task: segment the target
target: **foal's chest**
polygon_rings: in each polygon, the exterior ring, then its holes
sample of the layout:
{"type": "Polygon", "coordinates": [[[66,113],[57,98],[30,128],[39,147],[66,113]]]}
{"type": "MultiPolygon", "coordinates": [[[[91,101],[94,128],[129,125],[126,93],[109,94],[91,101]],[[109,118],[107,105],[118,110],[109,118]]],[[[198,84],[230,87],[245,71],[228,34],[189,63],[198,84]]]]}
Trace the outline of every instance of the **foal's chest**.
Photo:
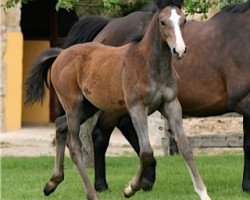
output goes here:
{"type": "Polygon", "coordinates": [[[169,101],[173,100],[177,95],[177,84],[170,84],[170,85],[166,83],[152,83],[151,87],[151,91],[145,96],[144,101],[149,108],[150,108],[150,112],[152,112],[156,110],[161,106],[162,102],[169,101]]]}

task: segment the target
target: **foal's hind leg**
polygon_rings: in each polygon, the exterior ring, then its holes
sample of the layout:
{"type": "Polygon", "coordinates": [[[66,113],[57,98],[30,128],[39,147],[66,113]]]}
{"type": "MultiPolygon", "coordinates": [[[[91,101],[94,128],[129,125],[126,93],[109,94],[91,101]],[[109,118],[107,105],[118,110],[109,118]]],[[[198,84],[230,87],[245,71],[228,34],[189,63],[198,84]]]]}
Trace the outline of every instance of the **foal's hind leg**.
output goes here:
{"type": "Polygon", "coordinates": [[[72,160],[75,164],[80,174],[85,185],[86,190],[87,194],[87,199],[90,200],[98,200],[96,193],[96,192],[90,181],[86,172],[86,168],[83,161],[82,156],[82,150],[81,148],[82,144],[79,136],[80,126],[83,123],[98,110],[84,110],[84,102],[79,102],[74,104],[74,108],[71,110],[66,110],[67,121],[70,134],[70,140],[68,146],[72,160]]]}
{"type": "Polygon", "coordinates": [[[201,178],[198,171],[194,161],[193,156],[192,148],[191,148],[186,136],[185,135],[183,130],[182,119],[182,112],[180,104],[178,100],[179,99],[176,99],[170,102],[166,102],[160,110],[163,116],[167,118],[169,123],[170,128],[178,144],[179,149],[181,154],[186,162],[195,188],[195,190],[200,197],[201,200],[210,200],[210,197],[208,196],[206,187],[201,178]]]}
{"type": "Polygon", "coordinates": [[[142,180],[146,170],[151,164],[155,162],[155,158],[153,156],[153,151],[149,141],[148,133],[147,118],[148,114],[148,110],[144,105],[140,104],[129,109],[133,124],[137,134],[140,148],[140,166],[136,174],[132,179],[128,186],[129,187],[126,187],[124,191],[125,197],[130,197],[134,195],[136,191],[140,190],[142,185],[142,180]]]}
{"type": "Polygon", "coordinates": [[[57,118],[55,122],[56,126],[56,137],[55,141],[56,149],[56,153],[55,166],[54,170],[53,175],[49,182],[47,182],[44,188],[44,194],[47,196],[54,192],[54,191],[59,184],[64,180],[64,170],[63,166],[64,162],[65,146],[67,138],[68,133],[66,117],[64,114],[64,116],[57,118]]]}

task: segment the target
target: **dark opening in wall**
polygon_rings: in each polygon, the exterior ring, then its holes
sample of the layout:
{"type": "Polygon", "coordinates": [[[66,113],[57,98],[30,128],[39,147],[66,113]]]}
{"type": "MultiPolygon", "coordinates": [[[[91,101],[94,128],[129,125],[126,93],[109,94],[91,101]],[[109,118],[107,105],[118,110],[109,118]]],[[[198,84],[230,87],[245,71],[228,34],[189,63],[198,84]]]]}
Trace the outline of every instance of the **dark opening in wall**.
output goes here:
{"type": "Polygon", "coordinates": [[[76,15],[75,11],[68,11],[61,8],[58,12],[55,10],[55,6],[56,0],[35,0],[30,2],[27,4],[22,4],[21,13],[21,27],[24,37],[24,39],[29,40],[29,39],[36,40],[50,40],[52,46],[60,46],[62,38],[66,37],[68,32],[71,27],[78,19],[77,15],[76,15]]]}

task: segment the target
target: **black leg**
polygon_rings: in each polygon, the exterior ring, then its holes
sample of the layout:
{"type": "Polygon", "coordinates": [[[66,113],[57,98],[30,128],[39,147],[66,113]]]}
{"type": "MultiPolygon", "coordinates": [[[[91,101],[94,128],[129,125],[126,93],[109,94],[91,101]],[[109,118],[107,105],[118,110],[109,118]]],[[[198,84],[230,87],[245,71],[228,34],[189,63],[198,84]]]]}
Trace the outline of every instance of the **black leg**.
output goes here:
{"type": "MultiPolygon", "coordinates": [[[[131,118],[127,115],[120,118],[116,126],[121,131],[124,136],[135,150],[138,156],[139,156],[140,149],[137,135],[135,130],[133,126],[131,118]]],[[[156,169],[156,161],[154,161],[148,168],[145,173],[142,183],[142,188],[144,191],[148,191],[152,189],[156,178],[155,167],[156,169]]]]}
{"type": "Polygon", "coordinates": [[[95,189],[100,192],[108,189],[108,185],[106,179],[106,170],[105,155],[109,142],[111,134],[115,127],[116,122],[117,120],[115,116],[109,115],[103,112],[101,112],[92,134],[94,147],[95,167],[95,189]]]}
{"type": "Polygon", "coordinates": [[[244,167],[243,178],[242,187],[243,191],[245,191],[250,192],[250,117],[243,116],[243,123],[244,139],[244,143],[243,147],[244,151],[244,167]]]}

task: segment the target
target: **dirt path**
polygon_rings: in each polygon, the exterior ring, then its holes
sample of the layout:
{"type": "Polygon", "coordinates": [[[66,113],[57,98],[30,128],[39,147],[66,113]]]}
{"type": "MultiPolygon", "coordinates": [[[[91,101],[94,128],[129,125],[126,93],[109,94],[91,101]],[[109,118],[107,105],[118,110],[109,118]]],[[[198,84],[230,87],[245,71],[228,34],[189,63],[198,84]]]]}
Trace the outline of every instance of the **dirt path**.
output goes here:
{"type": "MultiPolygon", "coordinates": [[[[1,156],[30,156],[51,155],[55,155],[55,150],[51,143],[54,137],[55,130],[53,124],[45,124],[37,126],[31,125],[23,127],[21,130],[4,133],[0,133],[1,149],[1,156]]],[[[208,134],[215,133],[219,134],[232,133],[242,133],[242,117],[210,117],[208,118],[190,118],[184,119],[184,127],[186,134],[190,135],[195,134],[208,134]]],[[[110,144],[108,150],[108,155],[134,154],[134,152],[128,143],[119,131],[115,130],[111,137],[110,144]]],[[[163,150],[159,144],[153,142],[157,140],[152,137],[153,147],[156,155],[163,155],[163,150]]],[[[219,151],[215,149],[211,149],[206,152],[212,153],[211,152],[215,153],[219,151]]],[[[241,149],[233,149],[233,151],[241,151],[241,149]]],[[[195,151],[204,153],[206,150],[195,151]]],[[[229,151],[225,149],[221,151],[229,151]]]]}

